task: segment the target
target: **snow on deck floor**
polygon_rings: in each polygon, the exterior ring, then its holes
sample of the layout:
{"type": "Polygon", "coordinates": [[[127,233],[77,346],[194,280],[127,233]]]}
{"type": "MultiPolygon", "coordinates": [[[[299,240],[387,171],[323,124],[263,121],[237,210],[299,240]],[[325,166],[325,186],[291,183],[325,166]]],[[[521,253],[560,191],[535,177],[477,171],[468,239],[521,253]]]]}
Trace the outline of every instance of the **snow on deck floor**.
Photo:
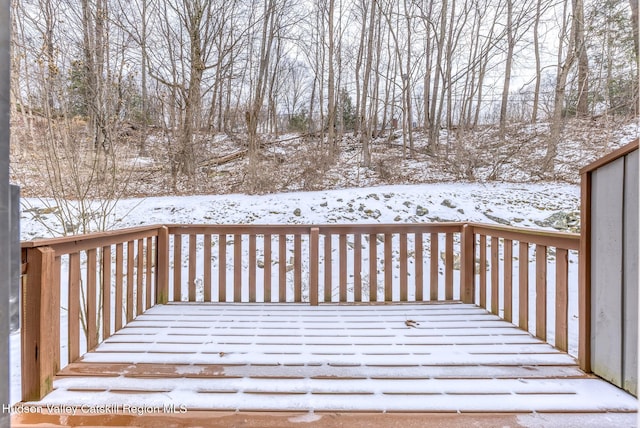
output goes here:
{"type": "Polygon", "coordinates": [[[324,305],[317,307],[295,304],[181,304],[156,305],[81,359],[64,369],[54,382],[54,391],[38,404],[134,406],[160,407],[172,405],[201,410],[274,411],[351,411],[543,412],[635,412],[638,404],[634,397],[601,380],[587,376],[578,369],[573,358],[480,308],[467,304],[399,305],[324,305]]]}

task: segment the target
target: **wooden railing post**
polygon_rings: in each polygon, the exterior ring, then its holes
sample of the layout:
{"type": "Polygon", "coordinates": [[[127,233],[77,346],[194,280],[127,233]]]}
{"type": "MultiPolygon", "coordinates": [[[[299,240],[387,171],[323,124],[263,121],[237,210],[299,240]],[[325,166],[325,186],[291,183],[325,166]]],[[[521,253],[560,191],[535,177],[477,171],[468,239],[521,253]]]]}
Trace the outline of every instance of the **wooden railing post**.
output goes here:
{"type": "Polygon", "coordinates": [[[578,319],[579,319],[578,350],[578,362],[581,369],[587,373],[591,372],[591,295],[592,291],[591,286],[591,215],[591,209],[592,177],[590,172],[583,172],[581,178],[581,234],[579,256],[578,319]]]}
{"type": "Polygon", "coordinates": [[[311,228],[310,234],[309,247],[310,266],[309,269],[309,301],[311,306],[317,306],[319,297],[318,294],[318,283],[319,261],[319,228],[311,228]]]}
{"type": "Polygon", "coordinates": [[[462,228],[461,239],[461,269],[460,273],[461,289],[461,298],[464,303],[473,304],[475,299],[475,241],[474,237],[473,226],[465,223],[462,228]]]}
{"type": "Polygon", "coordinates": [[[53,389],[53,379],[59,369],[60,325],[60,295],[59,278],[55,279],[56,267],[55,251],[47,247],[28,248],[26,257],[27,269],[26,287],[23,291],[22,320],[22,354],[21,358],[22,384],[22,401],[36,401],[40,400],[53,389]]]}
{"type": "Polygon", "coordinates": [[[168,301],[168,289],[169,267],[169,232],[167,226],[163,226],[158,229],[158,232],[156,254],[156,304],[166,304],[168,301]]]}

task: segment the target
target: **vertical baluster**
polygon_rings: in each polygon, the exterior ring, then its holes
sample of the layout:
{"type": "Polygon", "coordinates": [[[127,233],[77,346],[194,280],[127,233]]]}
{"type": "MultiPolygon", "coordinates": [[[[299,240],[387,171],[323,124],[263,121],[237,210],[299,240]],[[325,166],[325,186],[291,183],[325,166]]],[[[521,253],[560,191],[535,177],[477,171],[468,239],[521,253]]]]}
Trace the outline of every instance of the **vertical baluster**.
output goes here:
{"type": "Polygon", "coordinates": [[[431,233],[430,236],[430,301],[439,301],[439,237],[438,233],[431,233]]]}
{"type": "Polygon", "coordinates": [[[449,301],[453,299],[453,279],[454,263],[453,240],[453,233],[449,232],[445,234],[445,300],[449,301]]]}
{"type": "Polygon", "coordinates": [[[416,301],[424,301],[424,277],[423,254],[423,233],[417,232],[414,237],[415,257],[415,279],[416,297],[416,301]]]}
{"type": "Polygon", "coordinates": [[[317,306],[319,297],[318,294],[319,255],[319,228],[311,228],[310,232],[309,245],[309,301],[311,306],[317,306]]]}
{"type": "Polygon", "coordinates": [[[385,240],[384,245],[384,287],[385,301],[390,302],[393,300],[393,273],[392,268],[393,264],[392,253],[392,234],[386,232],[384,235],[385,240]]]}
{"type": "Polygon", "coordinates": [[[101,255],[102,259],[102,270],[101,268],[102,276],[102,308],[103,330],[102,335],[104,340],[111,336],[111,284],[112,268],[111,264],[112,260],[111,253],[111,246],[102,247],[101,255]]]}
{"type": "Polygon", "coordinates": [[[146,272],[145,277],[146,281],[145,286],[146,290],[145,295],[145,309],[151,308],[152,294],[152,286],[153,264],[153,237],[147,237],[146,242],[146,272]]]}
{"type": "Polygon", "coordinates": [[[130,240],[127,244],[127,278],[126,285],[127,283],[126,302],[126,322],[128,323],[133,320],[134,316],[134,289],[135,285],[134,278],[134,257],[135,255],[134,242],[130,240]]]}
{"type": "Polygon", "coordinates": [[[197,259],[196,255],[197,249],[197,237],[193,234],[189,234],[189,243],[188,266],[188,301],[192,302],[196,301],[196,279],[197,259]]]}
{"type": "Polygon", "coordinates": [[[272,245],[271,239],[272,239],[270,234],[264,234],[264,285],[264,302],[271,302],[272,298],[271,284],[272,268],[272,262],[271,249],[272,245]]]}
{"type": "Polygon", "coordinates": [[[362,302],[362,280],[361,276],[362,268],[362,238],[361,234],[355,234],[354,237],[354,302],[362,302]]]}
{"type": "Polygon", "coordinates": [[[137,258],[136,281],[136,306],[134,316],[142,313],[144,309],[143,308],[143,301],[144,267],[144,240],[140,238],[137,242],[137,258]]]}
{"type": "Polygon", "coordinates": [[[233,302],[242,302],[242,235],[238,234],[234,234],[234,254],[233,258],[234,274],[234,293],[233,302]]]}
{"type": "Polygon", "coordinates": [[[204,296],[203,297],[205,302],[212,302],[212,279],[211,275],[212,267],[212,256],[211,252],[212,246],[212,236],[207,233],[204,236],[203,244],[204,248],[203,255],[203,292],[204,296]]]}
{"type": "Polygon", "coordinates": [[[68,362],[74,362],[80,357],[80,342],[79,337],[80,331],[79,327],[80,317],[80,253],[73,253],[69,255],[69,283],[68,306],[68,362]]]}
{"type": "Polygon", "coordinates": [[[328,232],[324,237],[324,302],[332,302],[332,278],[333,274],[332,263],[332,235],[328,232]]]}
{"type": "Polygon", "coordinates": [[[519,327],[528,332],[528,292],[529,280],[528,276],[529,264],[529,256],[528,243],[520,241],[519,244],[519,327]]]}
{"type": "Polygon", "coordinates": [[[487,239],[486,235],[480,235],[480,261],[479,265],[480,275],[480,307],[487,309],[487,302],[486,304],[487,296],[487,256],[486,251],[487,243],[487,239]]]}
{"type": "Polygon", "coordinates": [[[178,302],[182,300],[181,292],[182,262],[182,235],[176,233],[174,236],[174,272],[173,295],[173,301],[178,302]]]}
{"type": "Polygon", "coordinates": [[[556,248],[556,314],[555,337],[555,347],[566,352],[568,348],[568,252],[566,249],[556,248]]]}
{"type": "Polygon", "coordinates": [[[377,302],[377,234],[369,234],[369,302],[377,302]]]}
{"type": "Polygon", "coordinates": [[[124,260],[123,242],[116,244],[116,274],[115,305],[115,309],[114,313],[115,317],[115,329],[114,333],[120,330],[123,325],[123,282],[124,260]]]}
{"type": "Polygon", "coordinates": [[[406,233],[402,233],[399,235],[400,243],[399,257],[400,271],[400,301],[404,302],[408,300],[408,270],[407,241],[407,237],[406,233]]]}
{"type": "Polygon", "coordinates": [[[156,276],[155,280],[156,284],[155,295],[157,304],[166,304],[169,300],[169,287],[168,289],[170,271],[169,254],[170,246],[169,231],[167,227],[163,226],[158,229],[158,235],[156,239],[156,253],[155,268],[156,276]]]}
{"type": "Polygon", "coordinates": [[[546,341],[547,311],[547,247],[542,245],[536,245],[536,336],[542,340],[546,341]]]}
{"type": "Polygon", "coordinates": [[[491,240],[491,312],[496,315],[500,314],[499,313],[499,239],[496,237],[492,237],[491,240]]]}
{"type": "Polygon", "coordinates": [[[218,283],[218,302],[227,302],[226,294],[226,290],[227,286],[226,282],[227,258],[226,254],[227,238],[226,234],[219,234],[219,246],[218,269],[218,274],[219,278],[218,283]]]}
{"type": "Polygon", "coordinates": [[[249,279],[248,277],[249,291],[249,302],[256,302],[256,236],[254,232],[249,235],[249,267],[248,271],[249,279]]]}
{"type": "Polygon", "coordinates": [[[294,302],[302,302],[302,248],[301,240],[302,238],[300,234],[295,234],[294,237],[294,302]]]}
{"type": "Polygon", "coordinates": [[[344,234],[340,234],[339,239],[339,302],[347,302],[347,236],[344,234]]]}
{"type": "Polygon", "coordinates": [[[504,242],[504,319],[509,322],[513,322],[513,311],[512,313],[513,305],[513,242],[509,239],[505,239],[504,242]]]}
{"type": "Polygon", "coordinates": [[[278,302],[283,303],[287,301],[286,296],[286,281],[287,269],[286,250],[287,244],[286,239],[286,235],[282,234],[279,237],[279,287],[278,302]]]}
{"type": "Polygon", "coordinates": [[[461,249],[460,264],[461,268],[460,272],[461,292],[461,300],[467,304],[472,304],[476,302],[475,293],[475,274],[476,270],[475,266],[476,242],[473,226],[466,224],[462,226],[461,237],[461,249]]]}
{"type": "Polygon", "coordinates": [[[94,349],[98,344],[98,337],[99,333],[97,329],[97,295],[96,291],[97,267],[97,249],[89,249],[87,252],[87,266],[86,281],[87,285],[86,304],[86,327],[87,351],[94,349]]]}

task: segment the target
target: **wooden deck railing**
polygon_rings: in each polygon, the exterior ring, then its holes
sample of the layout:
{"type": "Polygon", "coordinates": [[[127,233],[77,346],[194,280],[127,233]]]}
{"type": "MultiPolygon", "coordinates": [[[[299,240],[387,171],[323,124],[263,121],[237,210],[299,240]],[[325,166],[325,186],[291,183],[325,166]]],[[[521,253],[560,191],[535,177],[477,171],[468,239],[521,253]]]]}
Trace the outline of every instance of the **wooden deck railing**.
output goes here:
{"type": "MultiPolygon", "coordinates": [[[[577,266],[580,237],[576,234],[549,232],[500,226],[470,224],[476,246],[475,251],[478,258],[477,272],[477,304],[508,321],[516,324],[522,329],[530,332],[542,340],[550,342],[549,332],[553,332],[554,338],[552,344],[557,348],[565,352],[569,351],[569,260],[575,267],[573,278],[577,280],[577,266]],[[514,278],[517,285],[514,289],[514,278]],[[548,326],[550,320],[552,328],[548,326]]],[[[574,293],[572,304],[576,307],[578,287],[575,283],[572,289],[574,293]]],[[[571,350],[575,353],[577,349],[577,343],[572,343],[571,350]]]]}
{"type": "Polygon", "coordinates": [[[313,304],[334,302],[423,301],[454,300],[454,282],[456,295],[459,300],[461,281],[454,281],[454,241],[460,243],[461,224],[403,224],[399,225],[325,225],[319,226],[297,225],[168,226],[170,241],[169,255],[173,263],[166,267],[169,280],[168,301],[241,302],[309,302],[313,304]],[[444,286],[440,284],[438,271],[441,267],[444,272],[444,286]],[[399,251],[394,254],[394,242],[399,242],[399,251]],[[430,275],[425,282],[425,263],[430,275]],[[212,278],[217,278],[217,287],[212,287],[212,278]],[[444,251],[442,261],[439,252],[441,247],[444,251]]]}
{"type": "Polygon", "coordinates": [[[23,401],[38,400],[51,391],[53,378],[60,369],[95,347],[154,304],[172,302],[306,302],[312,305],[323,303],[421,302],[458,301],[477,304],[547,341],[564,351],[578,349],[569,331],[569,305],[577,305],[577,297],[568,293],[568,273],[579,246],[579,235],[477,224],[436,223],[432,224],[355,225],[162,225],[23,243],[23,332],[22,365],[23,401]],[[555,319],[550,330],[547,323],[549,315],[555,319]],[[555,280],[546,277],[555,271],[555,280]]]}
{"type": "Polygon", "coordinates": [[[54,375],[69,362],[75,361],[154,304],[154,282],[158,280],[155,270],[158,226],[28,242],[22,243],[23,275],[22,324],[22,400],[38,400],[51,390],[54,375]]]}

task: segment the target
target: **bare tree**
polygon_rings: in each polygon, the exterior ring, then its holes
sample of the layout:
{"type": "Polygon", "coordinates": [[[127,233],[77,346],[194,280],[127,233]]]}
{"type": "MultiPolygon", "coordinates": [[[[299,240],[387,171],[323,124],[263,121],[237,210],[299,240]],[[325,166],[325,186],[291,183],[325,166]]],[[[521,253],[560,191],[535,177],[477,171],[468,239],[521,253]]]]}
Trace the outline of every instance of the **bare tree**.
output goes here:
{"type": "Polygon", "coordinates": [[[640,32],[639,9],[639,4],[637,0],[629,0],[631,11],[632,21],[631,19],[633,33],[634,45],[635,59],[637,64],[640,63],[640,32]]]}
{"type": "Polygon", "coordinates": [[[507,108],[510,85],[513,59],[515,45],[515,41],[513,15],[513,0],[506,0],[507,8],[507,22],[506,26],[507,38],[507,49],[504,80],[501,103],[499,123],[500,127],[499,130],[500,136],[503,140],[504,137],[507,119],[507,108]]]}
{"type": "MultiPolygon", "coordinates": [[[[369,91],[369,86],[372,73],[373,59],[374,33],[376,18],[377,0],[371,0],[368,29],[366,44],[366,59],[364,69],[364,73],[362,89],[362,94],[360,104],[360,126],[362,127],[360,135],[360,139],[362,147],[363,157],[363,165],[368,168],[371,164],[371,157],[370,144],[372,132],[372,119],[366,108],[370,107],[367,103],[369,91]]],[[[373,105],[373,99],[369,102],[373,105]]]]}
{"type": "Polygon", "coordinates": [[[576,108],[576,115],[582,117],[587,116],[589,112],[588,106],[589,86],[589,70],[587,50],[585,38],[584,7],[584,0],[573,0],[573,36],[575,39],[574,44],[576,52],[575,55],[577,59],[578,75],[578,96],[576,108]]]}
{"type": "Polygon", "coordinates": [[[547,143],[546,152],[543,167],[543,171],[552,173],[554,168],[554,164],[558,146],[561,135],[563,124],[564,106],[568,75],[575,60],[575,49],[574,45],[576,40],[574,36],[575,19],[569,23],[568,11],[569,7],[568,0],[563,2],[562,29],[560,33],[561,40],[558,49],[556,82],[550,133],[547,143]],[[564,38],[568,39],[566,51],[566,56],[563,62],[564,43],[562,43],[564,38]],[[570,31],[567,36],[567,29],[571,27],[570,31]]]}

